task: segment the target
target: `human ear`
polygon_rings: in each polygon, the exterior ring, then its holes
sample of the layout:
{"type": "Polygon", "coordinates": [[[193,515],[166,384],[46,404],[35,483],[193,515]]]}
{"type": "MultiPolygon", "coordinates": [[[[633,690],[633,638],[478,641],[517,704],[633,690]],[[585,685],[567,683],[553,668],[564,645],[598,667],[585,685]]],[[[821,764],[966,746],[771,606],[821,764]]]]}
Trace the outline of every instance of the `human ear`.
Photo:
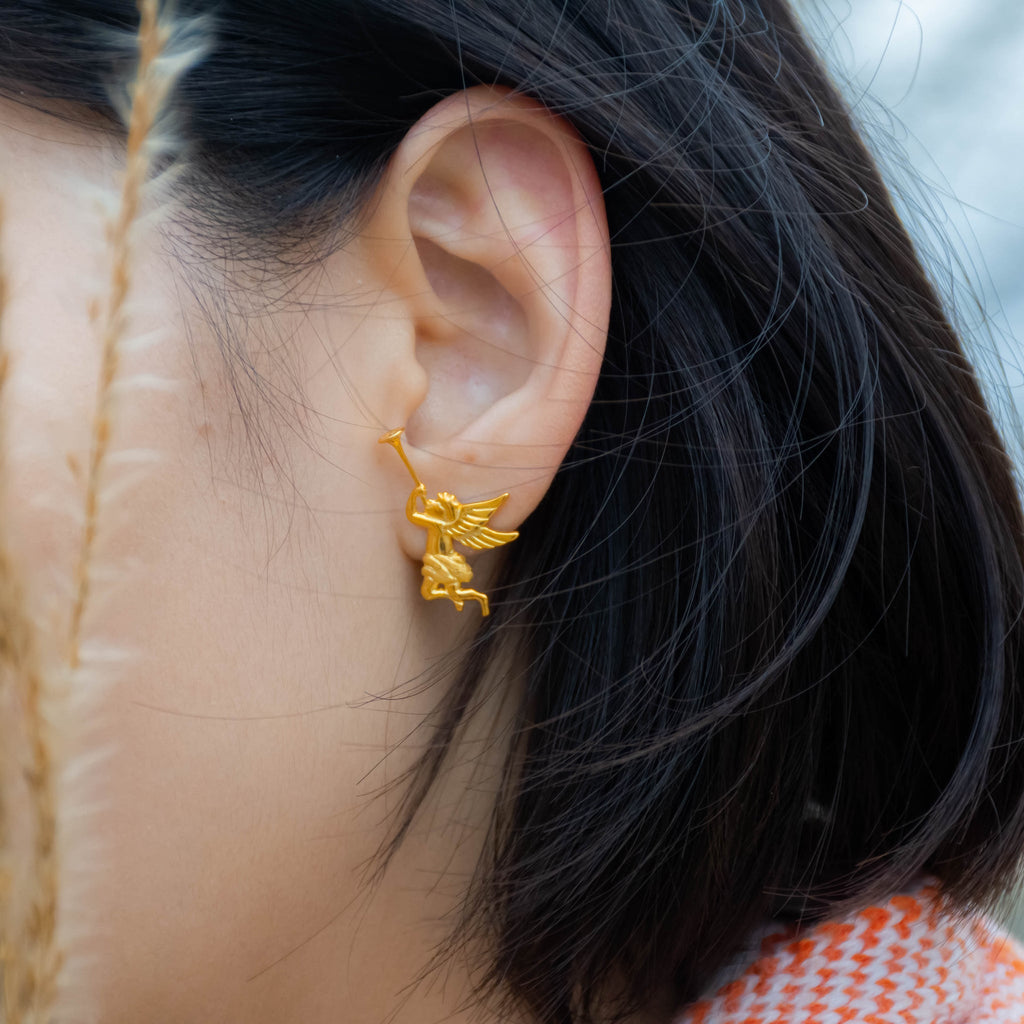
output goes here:
{"type": "MultiPolygon", "coordinates": [[[[570,127],[534,102],[497,89],[478,87],[449,98],[432,109],[408,135],[395,154],[359,239],[363,258],[395,300],[388,313],[406,319],[411,345],[381,347],[374,372],[377,385],[376,413],[386,427],[406,426],[406,449],[429,490],[450,490],[466,501],[511,492],[495,521],[503,529],[515,529],[540,501],[579,428],[592,397],[603,357],[611,293],[609,238],[599,181],[587,148],[570,127]]],[[[394,459],[394,473],[405,473],[394,459]]]]}

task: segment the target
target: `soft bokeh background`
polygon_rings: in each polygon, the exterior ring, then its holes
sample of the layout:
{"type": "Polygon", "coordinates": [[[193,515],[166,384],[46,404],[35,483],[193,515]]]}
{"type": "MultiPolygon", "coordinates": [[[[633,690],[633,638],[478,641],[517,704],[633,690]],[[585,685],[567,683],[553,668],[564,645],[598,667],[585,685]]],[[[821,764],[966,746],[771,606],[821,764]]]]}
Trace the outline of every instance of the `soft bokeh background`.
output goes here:
{"type": "MultiPolygon", "coordinates": [[[[1024,2],[1011,0],[793,0],[867,132],[910,229],[923,248],[937,282],[952,305],[1024,481],[1024,444],[1020,427],[1024,407],[1024,2]]],[[[1024,938],[1024,899],[1008,912],[1013,929],[1024,938]]]]}
{"type": "Polygon", "coordinates": [[[1000,407],[1005,432],[1015,435],[1010,444],[1021,445],[1016,419],[1024,412],[1024,61],[1024,2],[1009,0],[794,0],[878,152],[912,233],[928,249],[933,272],[944,292],[953,297],[955,314],[969,339],[992,400],[1000,407]]]}

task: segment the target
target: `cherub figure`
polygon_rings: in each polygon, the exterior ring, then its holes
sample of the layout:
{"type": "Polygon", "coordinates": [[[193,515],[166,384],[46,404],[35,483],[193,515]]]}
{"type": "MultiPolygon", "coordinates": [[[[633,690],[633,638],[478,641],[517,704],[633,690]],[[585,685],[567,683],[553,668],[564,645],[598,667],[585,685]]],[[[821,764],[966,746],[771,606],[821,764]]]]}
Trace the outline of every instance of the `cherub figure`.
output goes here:
{"type": "Polygon", "coordinates": [[[410,522],[427,530],[426,550],[423,557],[421,595],[428,600],[449,598],[461,612],[466,600],[478,600],[484,617],[490,614],[487,594],[464,586],[472,579],[473,572],[464,556],[454,548],[456,542],[476,550],[491,549],[508,543],[518,538],[518,532],[504,532],[493,530],[487,525],[491,517],[509,497],[508,493],[483,501],[463,504],[450,492],[440,492],[435,499],[426,498],[426,487],[419,479],[401,446],[402,428],[384,434],[379,441],[393,446],[409,470],[416,484],[407,501],[406,516],[410,522]],[[422,501],[422,510],[417,504],[422,501]]]}

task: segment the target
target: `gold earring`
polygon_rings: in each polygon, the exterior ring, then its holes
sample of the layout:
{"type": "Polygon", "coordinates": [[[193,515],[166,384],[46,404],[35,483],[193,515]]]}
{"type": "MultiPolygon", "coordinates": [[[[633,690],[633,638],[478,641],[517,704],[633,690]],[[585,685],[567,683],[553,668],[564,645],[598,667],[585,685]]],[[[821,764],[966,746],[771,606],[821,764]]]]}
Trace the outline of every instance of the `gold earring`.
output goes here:
{"type": "Polygon", "coordinates": [[[473,573],[464,556],[454,549],[455,542],[476,550],[491,549],[508,543],[518,538],[518,532],[500,532],[486,526],[492,516],[510,496],[507,492],[492,499],[466,504],[461,503],[452,493],[440,492],[435,500],[427,498],[425,485],[421,482],[402,447],[403,427],[383,434],[377,442],[392,445],[408,469],[416,485],[411,493],[406,506],[406,517],[412,523],[427,530],[426,549],[423,557],[421,594],[427,600],[447,598],[461,611],[466,600],[478,600],[484,617],[490,614],[487,594],[462,586],[471,580],[473,573]],[[419,501],[423,502],[422,510],[416,506],[419,501]]]}

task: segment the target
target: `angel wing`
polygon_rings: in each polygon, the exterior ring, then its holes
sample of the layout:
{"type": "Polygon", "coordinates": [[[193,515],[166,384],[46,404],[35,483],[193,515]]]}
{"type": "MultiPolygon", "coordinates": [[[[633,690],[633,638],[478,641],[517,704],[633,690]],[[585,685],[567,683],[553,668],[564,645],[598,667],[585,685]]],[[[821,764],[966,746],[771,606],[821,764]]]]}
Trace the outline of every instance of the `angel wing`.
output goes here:
{"type": "Polygon", "coordinates": [[[462,505],[457,520],[445,529],[454,540],[468,547],[479,550],[494,548],[508,543],[518,538],[518,532],[500,532],[486,526],[494,512],[504,504],[510,494],[506,493],[494,498],[462,505]]]}

